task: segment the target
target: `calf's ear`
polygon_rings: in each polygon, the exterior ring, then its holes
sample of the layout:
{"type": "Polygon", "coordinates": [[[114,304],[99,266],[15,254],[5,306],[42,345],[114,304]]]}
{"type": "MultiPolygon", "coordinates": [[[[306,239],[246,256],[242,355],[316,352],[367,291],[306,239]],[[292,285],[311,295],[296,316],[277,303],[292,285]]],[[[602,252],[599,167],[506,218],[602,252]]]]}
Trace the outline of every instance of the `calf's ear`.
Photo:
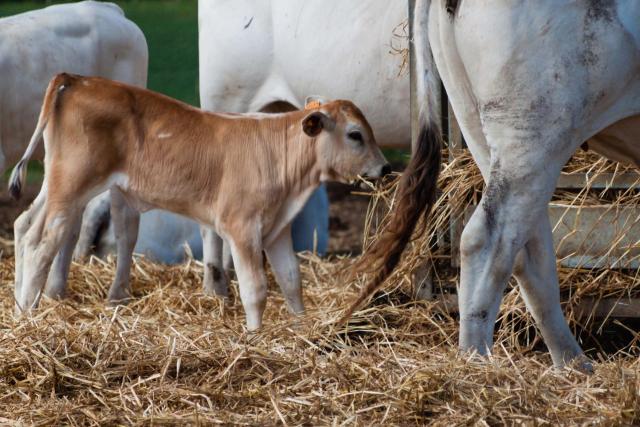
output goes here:
{"type": "Polygon", "coordinates": [[[333,120],[321,111],[314,111],[305,117],[302,122],[302,126],[304,133],[311,137],[314,137],[320,134],[323,129],[327,129],[331,130],[334,126],[333,120]]]}

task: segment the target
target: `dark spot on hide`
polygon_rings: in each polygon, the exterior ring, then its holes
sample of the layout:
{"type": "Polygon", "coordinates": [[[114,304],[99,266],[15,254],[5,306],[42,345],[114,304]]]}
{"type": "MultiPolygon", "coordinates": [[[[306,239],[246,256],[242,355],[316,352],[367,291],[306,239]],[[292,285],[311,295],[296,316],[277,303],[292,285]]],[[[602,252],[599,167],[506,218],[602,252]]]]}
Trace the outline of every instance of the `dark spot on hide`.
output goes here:
{"type": "Polygon", "coordinates": [[[459,0],[446,0],[446,10],[449,14],[453,16],[455,13],[457,9],[459,0]]]}
{"type": "Polygon", "coordinates": [[[207,263],[206,265],[210,272],[212,276],[214,281],[218,281],[222,278],[222,274],[219,268],[217,268],[214,264],[210,263],[207,263]]]}
{"type": "Polygon", "coordinates": [[[487,310],[482,310],[480,311],[471,313],[469,316],[470,319],[476,319],[483,320],[487,320],[488,316],[488,314],[487,310]]]}
{"type": "Polygon", "coordinates": [[[510,187],[508,179],[500,169],[500,162],[496,161],[495,165],[492,168],[485,193],[482,200],[482,207],[485,214],[488,232],[491,232],[496,226],[496,211],[507,195],[509,191],[510,187]]]}
{"type": "Polygon", "coordinates": [[[143,116],[138,104],[136,96],[134,92],[130,90],[127,90],[126,93],[129,100],[130,116],[132,130],[135,134],[137,138],[137,142],[140,147],[143,144],[145,139],[145,131],[143,123],[143,116]]]}
{"type": "Polygon", "coordinates": [[[499,98],[495,98],[489,101],[482,106],[482,113],[490,113],[499,112],[505,110],[506,104],[506,100],[503,96],[499,98]]]}
{"type": "Polygon", "coordinates": [[[587,9],[584,23],[583,50],[579,57],[581,64],[587,67],[591,67],[595,65],[599,62],[599,55],[597,51],[597,46],[596,27],[603,24],[610,25],[615,21],[615,0],[587,0],[587,9]]]}
{"type": "Polygon", "coordinates": [[[588,7],[587,12],[587,20],[590,21],[602,20],[608,22],[612,22],[613,20],[615,5],[615,0],[587,0],[588,7]]]}

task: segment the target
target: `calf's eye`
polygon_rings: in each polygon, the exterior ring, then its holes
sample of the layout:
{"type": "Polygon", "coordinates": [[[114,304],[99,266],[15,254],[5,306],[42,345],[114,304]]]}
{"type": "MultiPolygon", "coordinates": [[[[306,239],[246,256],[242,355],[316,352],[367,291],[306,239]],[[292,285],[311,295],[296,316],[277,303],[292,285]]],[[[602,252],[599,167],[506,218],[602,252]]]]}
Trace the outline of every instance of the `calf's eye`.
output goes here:
{"type": "Polygon", "coordinates": [[[361,133],[358,131],[350,131],[347,136],[354,141],[363,142],[363,138],[361,133]]]}

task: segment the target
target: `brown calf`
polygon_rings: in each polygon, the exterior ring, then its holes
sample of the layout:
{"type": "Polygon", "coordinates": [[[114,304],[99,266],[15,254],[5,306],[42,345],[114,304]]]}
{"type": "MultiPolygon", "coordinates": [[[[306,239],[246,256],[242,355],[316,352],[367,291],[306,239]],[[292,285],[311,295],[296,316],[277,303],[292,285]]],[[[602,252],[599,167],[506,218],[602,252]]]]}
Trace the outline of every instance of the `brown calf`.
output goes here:
{"type": "MultiPolygon", "coordinates": [[[[87,202],[98,193],[111,188],[123,205],[138,210],[161,208],[187,216],[211,227],[229,242],[238,277],[241,297],[250,330],[259,328],[266,301],[266,280],[261,255],[265,251],[291,311],[303,312],[298,263],[292,248],[290,224],[314,189],[324,180],[346,181],[361,176],[377,178],[389,171],[388,164],[377,146],[370,126],[360,110],[350,101],[331,101],[307,110],[281,114],[216,114],[206,112],[153,92],[102,79],[60,74],[51,81],[47,90],[38,125],[28,149],[12,175],[9,190],[17,197],[26,173],[27,161],[42,136],[45,142],[45,180],[41,194],[25,214],[33,219],[27,230],[17,230],[16,271],[15,297],[18,311],[27,311],[37,306],[53,257],[68,236],[87,202]]],[[[129,289],[114,292],[125,296],[129,289]]]]}

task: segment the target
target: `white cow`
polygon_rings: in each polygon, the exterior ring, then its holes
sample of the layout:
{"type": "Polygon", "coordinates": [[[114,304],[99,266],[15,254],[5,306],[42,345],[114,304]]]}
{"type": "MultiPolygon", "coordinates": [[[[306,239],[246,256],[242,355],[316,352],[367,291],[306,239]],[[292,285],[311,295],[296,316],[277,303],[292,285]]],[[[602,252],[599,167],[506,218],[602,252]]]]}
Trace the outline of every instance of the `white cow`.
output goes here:
{"type": "MultiPolygon", "coordinates": [[[[459,293],[461,325],[459,346],[463,350],[486,354],[491,350],[494,326],[503,292],[512,272],[517,279],[527,306],[533,315],[557,367],[575,359],[584,368],[589,369],[589,364],[567,325],[561,310],[553,243],[547,208],[562,167],[583,142],[597,136],[589,146],[615,160],[628,160],[640,165],[640,2],[633,0],[585,1],[554,0],[530,2],[515,2],[508,0],[458,1],[424,0],[416,6],[415,37],[422,99],[427,100],[437,81],[433,65],[434,59],[466,140],[487,184],[482,200],[463,232],[461,243],[461,280],[459,293]]],[[[433,196],[417,190],[432,189],[437,167],[417,180],[406,179],[393,225],[398,233],[387,233],[375,253],[383,253],[384,273],[368,286],[365,293],[370,293],[393,268],[418,218],[427,213],[433,196]],[[418,214],[403,218],[409,207],[422,206],[418,214]]],[[[417,155],[409,171],[420,171],[433,156],[424,153],[437,151],[438,137],[437,112],[425,105],[417,155]]]]}
{"type": "Polygon", "coordinates": [[[199,0],[200,94],[202,107],[208,109],[228,110],[233,112],[256,111],[272,111],[301,108],[308,93],[318,93],[328,97],[340,96],[352,99],[362,106],[381,145],[407,147],[410,140],[409,100],[410,95],[408,73],[400,73],[403,60],[402,55],[394,54],[392,47],[407,41],[393,36],[401,32],[400,26],[409,17],[406,2],[379,0],[333,0],[311,1],[287,0],[199,0]]]}
{"type": "MultiPolygon", "coordinates": [[[[247,112],[256,111],[271,112],[286,111],[303,108],[306,95],[316,93],[327,97],[352,99],[360,106],[372,125],[378,142],[383,146],[408,146],[410,141],[409,99],[410,95],[408,73],[400,74],[403,57],[392,51],[407,40],[396,37],[408,16],[407,4],[403,1],[373,0],[333,0],[311,1],[287,0],[199,0],[200,99],[202,108],[212,111],[247,112]]],[[[226,294],[226,278],[222,274],[219,283],[214,283],[212,271],[220,271],[222,263],[222,241],[211,231],[204,230],[205,287],[219,289],[226,294]]],[[[307,205],[302,215],[328,216],[326,204],[321,201],[307,205]]],[[[294,240],[298,240],[305,230],[297,230],[294,222],[294,240]]],[[[316,193],[314,197],[322,199],[323,193],[316,193]]]]}
{"type": "MultiPolygon", "coordinates": [[[[146,86],[148,57],[146,40],[140,29],[132,22],[125,18],[123,11],[115,4],[86,1],[77,3],[57,5],[34,11],[0,19],[0,139],[0,173],[16,162],[23,154],[35,127],[47,84],[54,75],[63,71],[88,75],[103,76],[142,87],[146,86]]],[[[57,259],[46,293],[57,297],[63,292],[68,267],[75,239],[70,239],[57,259]]],[[[108,204],[93,203],[87,210],[88,215],[99,216],[109,211],[108,204]]],[[[94,236],[95,232],[90,225],[83,230],[83,236],[94,236]]],[[[42,158],[42,149],[35,156],[42,158]]]]}

